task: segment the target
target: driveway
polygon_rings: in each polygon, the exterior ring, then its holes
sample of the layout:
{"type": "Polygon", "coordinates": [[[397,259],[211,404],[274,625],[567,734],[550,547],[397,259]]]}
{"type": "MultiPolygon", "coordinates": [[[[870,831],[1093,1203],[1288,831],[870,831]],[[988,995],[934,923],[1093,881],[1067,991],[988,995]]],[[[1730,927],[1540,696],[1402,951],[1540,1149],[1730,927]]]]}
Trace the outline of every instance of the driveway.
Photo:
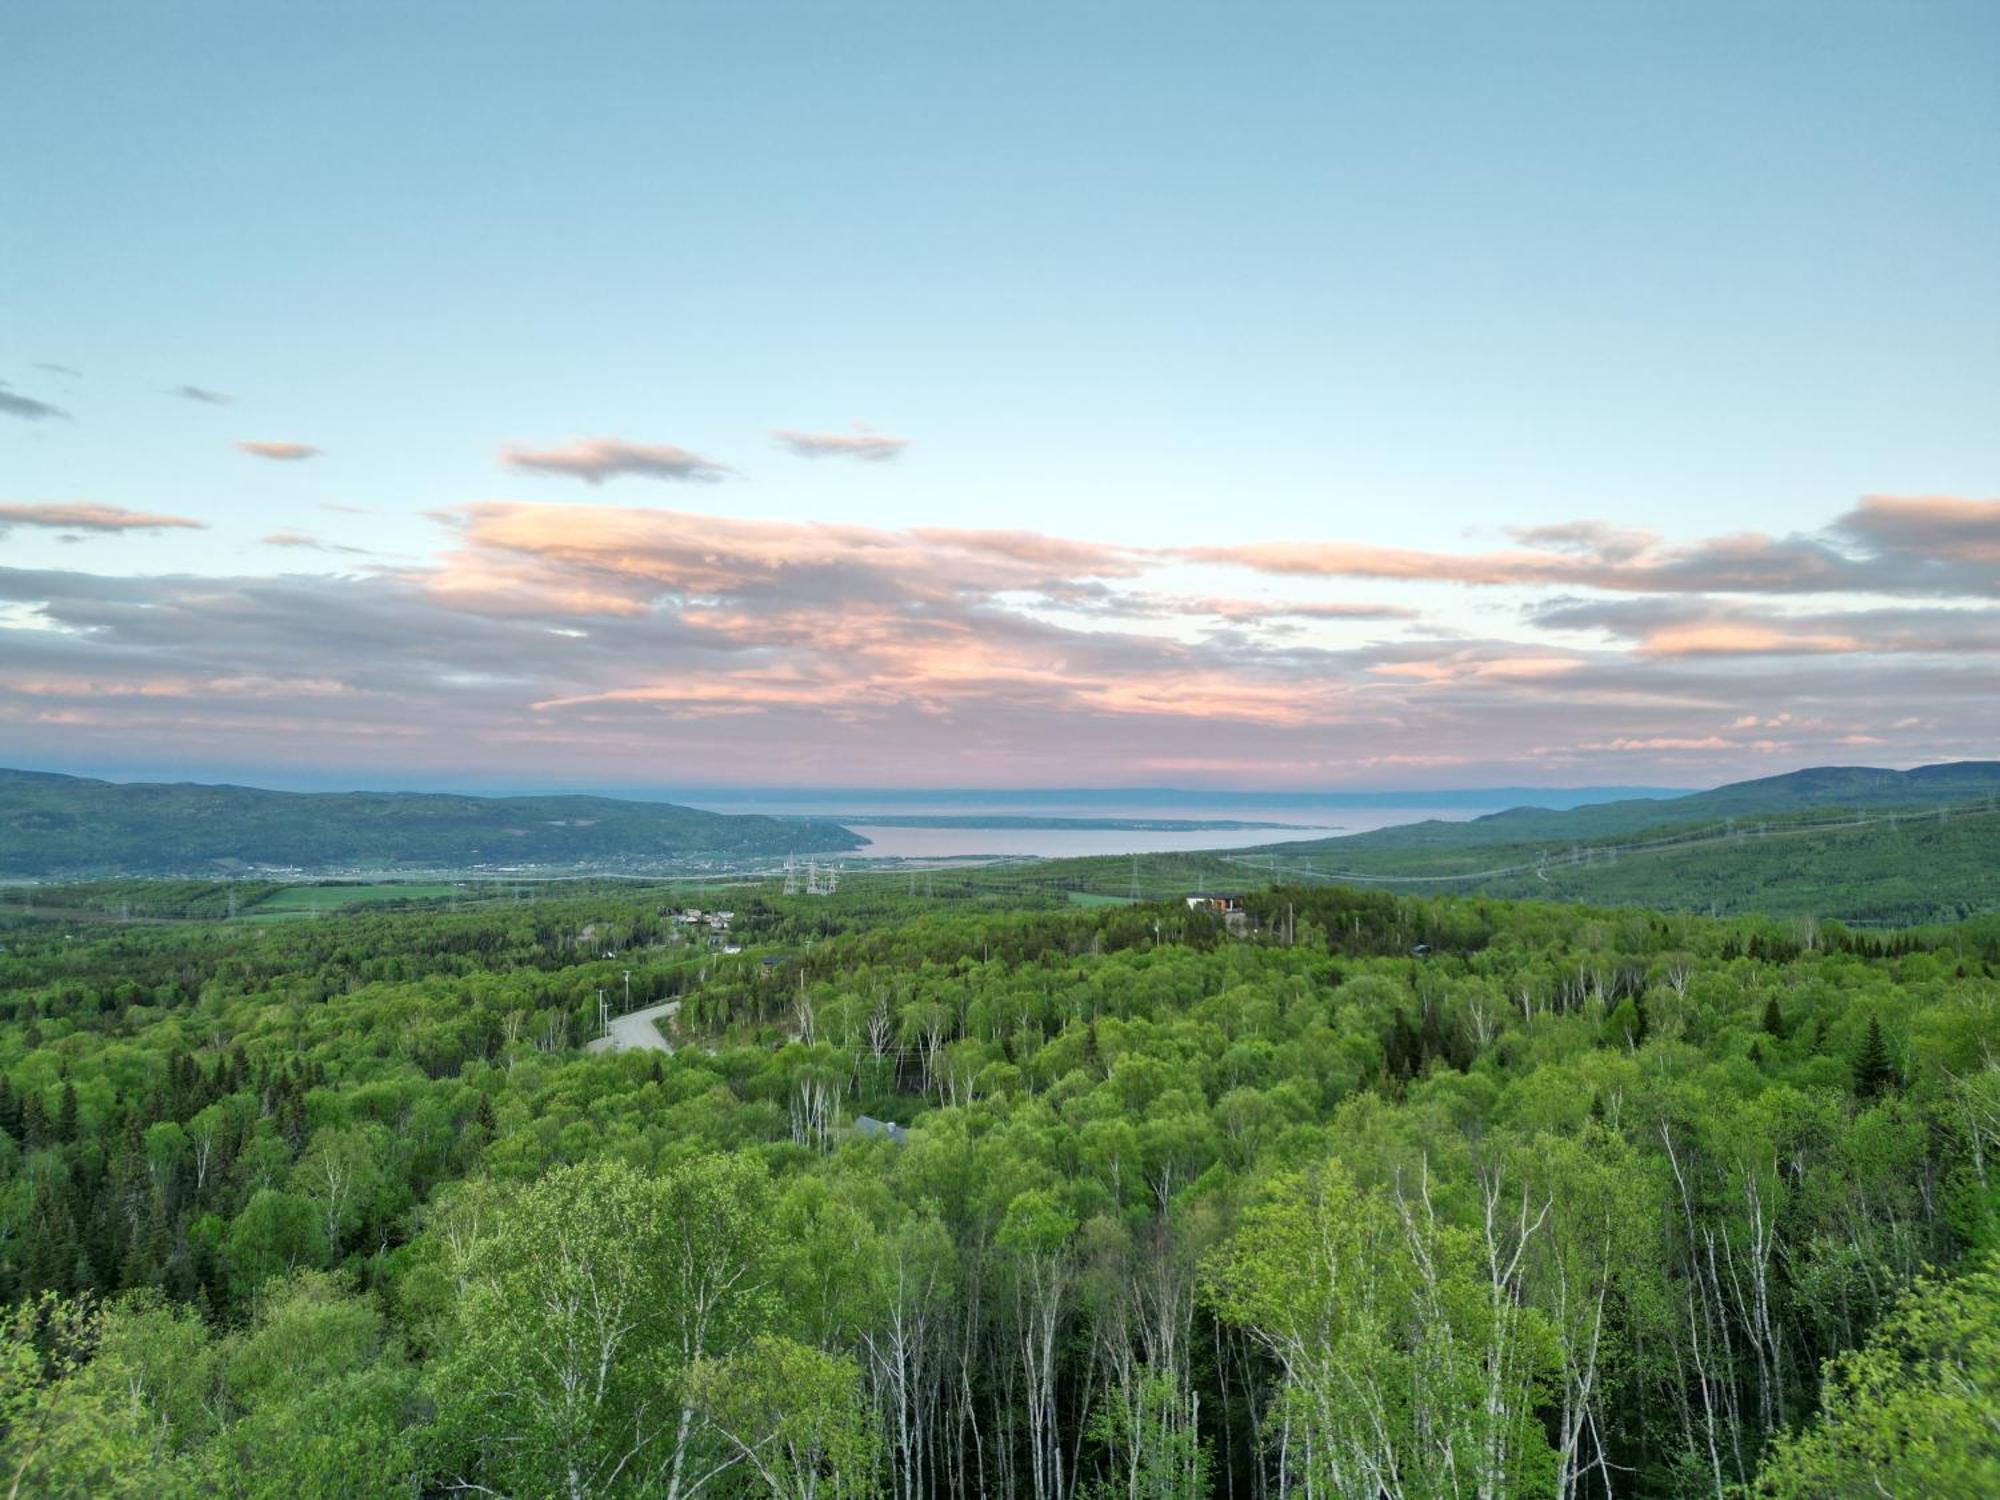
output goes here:
{"type": "Polygon", "coordinates": [[[609,1035],[591,1040],[585,1048],[591,1052],[617,1052],[629,1050],[655,1050],[669,1052],[673,1050],[654,1023],[672,1017],[680,1010],[681,1002],[676,1000],[634,1011],[611,1019],[609,1035]]]}

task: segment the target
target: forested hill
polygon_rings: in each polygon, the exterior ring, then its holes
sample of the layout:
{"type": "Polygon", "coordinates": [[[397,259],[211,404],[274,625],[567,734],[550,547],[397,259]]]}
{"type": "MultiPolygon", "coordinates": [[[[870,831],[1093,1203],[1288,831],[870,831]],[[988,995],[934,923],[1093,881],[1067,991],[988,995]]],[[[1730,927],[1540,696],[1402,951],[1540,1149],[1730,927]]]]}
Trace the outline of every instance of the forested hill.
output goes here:
{"type": "Polygon", "coordinates": [[[1271,846],[1244,856],[1242,865],[1268,879],[1312,878],[1441,893],[1453,891],[1724,914],[1757,913],[1890,925],[1952,920],[2000,908],[2000,762],[1938,766],[1908,773],[1838,768],[1802,772],[1669,800],[1612,804],[1566,813],[1521,809],[1468,823],[1424,823],[1341,839],[1271,846]]]}
{"type": "Polygon", "coordinates": [[[38,878],[214,874],[262,866],[306,869],[456,869],[495,864],[657,867],[671,861],[855,850],[864,841],[833,823],[713,813],[670,804],[571,796],[489,798],[435,793],[291,793],[227,785],[122,783],[0,768],[0,876],[38,878]]]}
{"type": "Polygon", "coordinates": [[[2000,761],[1966,761],[1926,766],[1907,771],[1862,767],[1819,767],[1736,783],[1675,797],[1630,799],[1563,810],[1521,807],[1461,822],[1427,821],[1289,847],[1296,853],[1317,847],[1338,852],[1441,848],[1523,843],[1581,843],[1626,836],[1646,830],[1750,816],[1784,816],[1820,810],[1880,810],[1962,804],[2000,796],[2000,761]]]}

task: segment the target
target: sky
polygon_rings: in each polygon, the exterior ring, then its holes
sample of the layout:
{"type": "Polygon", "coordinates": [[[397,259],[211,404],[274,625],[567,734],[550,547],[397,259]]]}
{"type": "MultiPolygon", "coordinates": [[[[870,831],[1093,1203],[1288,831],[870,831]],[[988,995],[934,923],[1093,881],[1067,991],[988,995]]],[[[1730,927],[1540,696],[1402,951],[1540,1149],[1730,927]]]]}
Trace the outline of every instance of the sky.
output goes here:
{"type": "Polygon", "coordinates": [[[1910,765],[2000,752],[2000,9],[1974,3],[992,4],[232,4],[18,0],[0,10],[0,275],[0,764],[91,774],[365,786],[1184,786],[1289,789],[1720,782],[1823,763],[1910,765]]]}

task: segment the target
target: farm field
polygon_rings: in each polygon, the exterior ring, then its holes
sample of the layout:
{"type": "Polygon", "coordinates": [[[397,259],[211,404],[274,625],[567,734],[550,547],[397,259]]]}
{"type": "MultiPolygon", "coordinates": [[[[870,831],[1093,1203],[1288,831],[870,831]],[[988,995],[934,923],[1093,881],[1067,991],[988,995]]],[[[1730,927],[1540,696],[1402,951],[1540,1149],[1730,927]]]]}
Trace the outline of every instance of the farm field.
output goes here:
{"type": "Polygon", "coordinates": [[[471,899],[480,893],[452,883],[423,884],[386,882],[377,884],[286,885],[252,907],[239,913],[239,917],[262,919],[308,916],[349,908],[447,900],[455,896],[471,899]]]}

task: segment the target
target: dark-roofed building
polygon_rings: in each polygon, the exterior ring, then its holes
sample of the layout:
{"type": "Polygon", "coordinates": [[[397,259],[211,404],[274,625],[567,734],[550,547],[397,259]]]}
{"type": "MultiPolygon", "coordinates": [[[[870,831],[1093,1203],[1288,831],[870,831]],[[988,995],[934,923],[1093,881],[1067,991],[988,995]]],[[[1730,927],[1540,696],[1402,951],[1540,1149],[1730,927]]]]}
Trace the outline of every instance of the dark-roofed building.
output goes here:
{"type": "Polygon", "coordinates": [[[908,1143],[908,1130],[894,1123],[879,1120],[867,1115],[856,1117],[853,1128],[857,1134],[871,1138],[886,1138],[900,1146],[908,1143]]]}

